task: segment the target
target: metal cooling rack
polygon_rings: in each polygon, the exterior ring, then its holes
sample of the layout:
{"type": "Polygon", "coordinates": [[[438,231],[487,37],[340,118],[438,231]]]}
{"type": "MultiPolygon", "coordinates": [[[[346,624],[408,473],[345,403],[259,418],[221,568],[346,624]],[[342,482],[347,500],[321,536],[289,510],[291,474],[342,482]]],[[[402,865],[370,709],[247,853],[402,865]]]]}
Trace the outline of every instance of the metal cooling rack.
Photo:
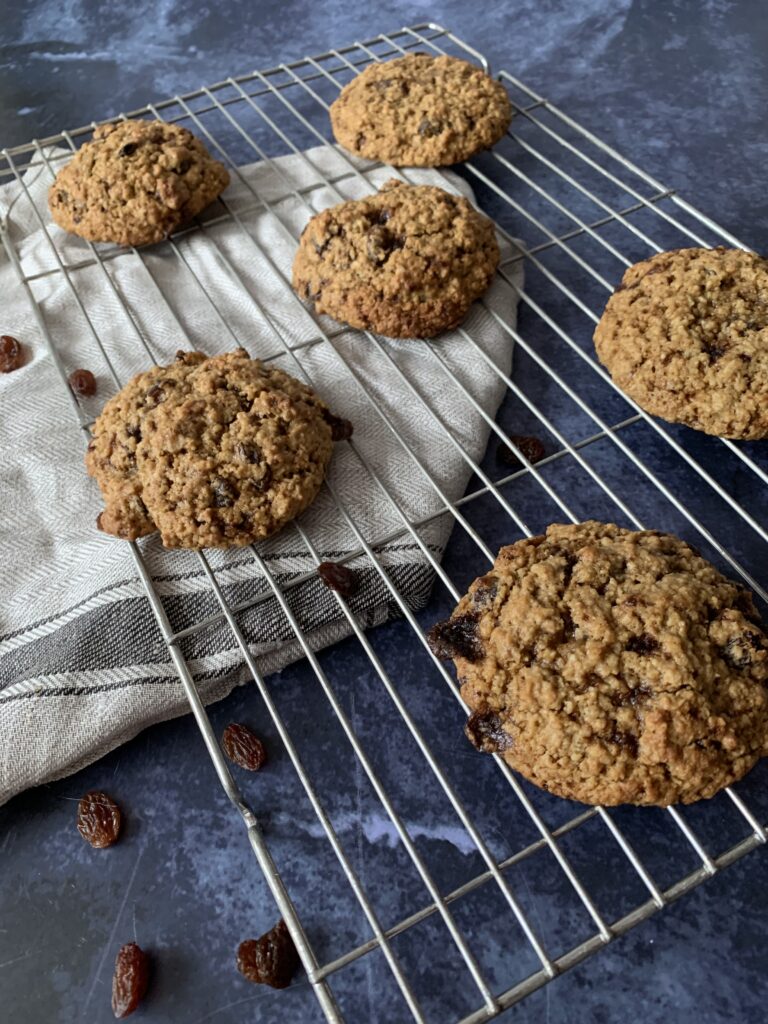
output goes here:
{"type": "MultiPolygon", "coordinates": [[[[427,996],[397,941],[425,921],[435,922],[431,950],[456,961],[454,1019],[467,1024],[492,1018],[765,841],[768,809],[749,778],[706,804],[664,811],[587,808],[556,800],[519,780],[498,756],[489,764],[508,818],[518,823],[504,857],[491,853],[495,844],[436,743],[411,714],[399,686],[341,596],[338,605],[410,737],[411,765],[441,788],[463,840],[476,852],[483,869],[456,887],[444,887],[397,810],[397,782],[385,785],[290,605],[289,591],[307,576],[280,585],[256,546],[252,550],[254,575],[262,578],[282,610],[397,839],[398,850],[421,879],[422,901],[404,918],[385,926],[338,832],[240,629],[239,616],[248,605],[230,606],[205,554],[198,556],[220,611],[176,633],[138,545],[130,550],[221,784],[244,821],[253,851],[298,947],[306,973],[327,1021],[345,1020],[335,992],[335,980],[362,958],[381,953],[400,996],[396,1019],[428,1020],[427,996]],[[182,649],[184,638],[224,621],[228,624],[369,932],[367,939],[323,962],[312,939],[316,926],[298,880],[286,885],[258,821],[230,774],[182,649]],[[515,871],[545,856],[589,927],[573,929],[554,948],[529,910],[515,871]],[[506,977],[490,976],[481,947],[467,940],[460,912],[462,901],[491,890],[501,902],[507,945],[530,955],[511,959],[506,977]],[[645,840],[658,831],[678,852],[655,858],[645,840]]],[[[592,353],[591,334],[606,299],[626,266],[652,253],[684,245],[743,244],[504,70],[500,73],[517,111],[506,139],[462,168],[485,212],[494,214],[501,234],[526,240],[498,270],[507,281],[513,260],[527,264],[518,328],[492,314],[515,343],[515,371],[506,377],[507,398],[496,423],[485,414],[493,441],[534,430],[547,440],[548,456],[534,466],[518,451],[522,469],[501,475],[490,454],[478,466],[461,450],[475,474],[463,499],[441,508],[458,526],[441,565],[418,533],[425,524],[401,517],[400,535],[416,543],[434,569],[437,591],[427,612],[418,618],[395,586],[376,552],[384,538],[369,538],[346,512],[343,494],[333,494],[349,529],[350,547],[376,571],[411,630],[412,650],[430,666],[423,685],[444,686],[461,703],[453,675],[428,652],[422,628],[448,611],[473,577],[485,571],[499,542],[538,532],[549,522],[605,517],[640,529],[646,525],[679,531],[766,601],[766,590],[747,568],[764,561],[766,458],[759,446],[711,438],[652,419],[615,389],[592,353]]],[[[239,161],[262,159],[331,141],[326,109],[342,85],[369,63],[416,50],[463,55],[489,68],[481,55],[439,25],[424,24],[260,72],[244,75],[131,112],[184,122],[235,170],[239,161]]],[[[105,288],[123,305],[126,332],[151,353],[109,270],[114,259],[142,259],[151,285],[163,293],[141,251],[90,245],[87,260],[66,266],[48,235],[56,267],[26,278],[10,236],[1,237],[63,378],[66,371],[34,295],[34,280],[51,274],[65,279],[74,306],[110,366],[109,355],[77,293],[77,269],[99,267],[105,288]]],[[[22,180],[24,170],[51,165],[47,146],[74,148],[94,129],[92,125],[2,151],[1,181],[22,180]]],[[[479,408],[441,355],[439,342],[429,344],[440,386],[455,387],[479,408]]],[[[320,326],[316,338],[297,348],[278,335],[278,354],[288,355],[300,377],[305,347],[330,343],[320,326]]],[[[179,247],[182,231],[161,246],[179,262],[179,273],[195,274],[179,247]]],[[[192,232],[239,216],[223,201],[192,232]]],[[[299,521],[294,533],[315,561],[318,555],[299,521]]],[[[462,332],[479,359],[489,360],[470,333],[462,332]]],[[[75,416],[87,431],[87,418],[71,394],[75,416]]],[[[429,410],[429,397],[411,389],[415,401],[429,410]]],[[[350,386],[365,389],[367,383],[350,373],[350,386]]],[[[369,334],[366,341],[385,351],[386,344],[369,334]]],[[[371,415],[387,418],[371,399],[371,415]]],[[[243,228],[243,245],[258,244],[243,228]]],[[[253,193],[254,208],[270,205],[253,193]]],[[[361,458],[360,473],[376,474],[361,458]]],[[[343,178],[359,174],[351,163],[343,178]]]]}

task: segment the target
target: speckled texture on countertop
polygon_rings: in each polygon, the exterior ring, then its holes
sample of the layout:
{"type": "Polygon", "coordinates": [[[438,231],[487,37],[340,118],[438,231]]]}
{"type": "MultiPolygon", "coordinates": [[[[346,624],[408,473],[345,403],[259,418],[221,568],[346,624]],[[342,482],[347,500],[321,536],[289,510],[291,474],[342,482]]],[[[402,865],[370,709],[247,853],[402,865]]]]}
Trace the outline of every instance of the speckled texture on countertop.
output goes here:
{"type": "MultiPolygon", "coordinates": [[[[372,9],[343,4],[213,2],[21,1],[4,9],[0,61],[2,145],[19,143],[243,71],[275,64],[422,19],[439,21],[531,85],[756,248],[765,250],[768,77],[768,21],[758,0],[656,3],[606,0],[501,3],[478,10],[464,1],[412,6],[389,0],[372,9]]],[[[0,985],[3,1019],[28,1024],[110,1021],[109,988],[115,949],[135,937],[157,955],[157,972],[139,1021],[228,1024],[322,1019],[305,979],[283,993],[250,986],[234,972],[234,947],[272,925],[276,912],[240,825],[219,787],[189,716],[153,729],[76,776],[23,795],[0,810],[0,985]],[[107,789],[127,808],[126,836],[112,851],[90,851],[73,831],[75,800],[93,786],[107,789]]],[[[505,1020],[574,1024],[764,1021],[765,1017],[768,857],[758,850],[507,1013],[505,1020]]],[[[270,688],[315,779],[337,830],[385,926],[426,902],[426,895],[331,714],[310,668],[302,662],[270,680],[270,688]]],[[[211,711],[217,730],[234,719],[251,723],[267,741],[273,761],[261,775],[239,779],[258,813],[287,883],[317,925],[310,936],[320,956],[329,960],[369,934],[347,890],[256,691],[248,686],[211,711]]],[[[347,641],[320,659],[441,891],[477,874],[482,865],[435,784],[416,771],[411,738],[394,713],[357,642],[347,641]]],[[[536,839],[529,820],[500,793],[494,766],[468,748],[448,689],[424,688],[430,664],[397,621],[369,638],[497,857],[536,839]]],[[[447,1022],[479,1005],[466,977],[459,997],[454,987],[461,968],[433,917],[392,943],[420,993],[430,1021],[447,1022]]],[[[554,954],[595,929],[544,850],[508,874],[526,912],[554,954]]],[[[507,909],[487,886],[455,906],[457,919],[495,988],[537,967],[507,909]]],[[[598,821],[591,821],[563,840],[563,847],[609,920],[646,898],[598,821]]],[[[336,992],[349,1021],[395,1024],[407,1017],[379,953],[341,971],[336,992]]],[[[616,817],[664,887],[697,865],[662,812],[619,812],[616,817]]],[[[765,579],[765,553],[744,527],[732,531],[723,506],[713,504],[707,522],[765,579]]],[[[705,841],[719,848],[739,830],[726,801],[692,810],[690,820],[705,841]]],[[[445,563],[457,583],[468,582],[478,568],[476,550],[455,533],[445,563]]],[[[492,502],[477,502],[470,518],[490,546],[511,539],[492,502]]],[[[649,522],[663,512],[654,492],[633,479],[635,505],[649,522]]],[[[551,827],[567,819],[574,806],[542,795],[536,802],[551,827]]],[[[766,820],[765,765],[748,779],[746,792],[766,820]]],[[[638,427],[653,469],[669,472],[669,455],[638,427]]],[[[526,432],[532,422],[507,402],[500,419],[509,432],[526,432]]],[[[428,626],[451,606],[444,593],[437,593],[421,620],[428,626]]],[[[521,508],[541,527],[535,489],[520,488],[521,508]]],[[[556,401],[534,374],[529,384],[538,401],[556,401]]],[[[676,486],[697,499],[696,482],[681,474],[676,486]]],[[[736,471],[728,486],[742,496],[749,483],[736,471]]],[[[517,359],[515,376],[528,385],[529,361],[517,359]]],[[[680,516],[654,525],[687,531],[680,516]]],[[[575,497],[578,515],[601,511],[575,497]]]]}

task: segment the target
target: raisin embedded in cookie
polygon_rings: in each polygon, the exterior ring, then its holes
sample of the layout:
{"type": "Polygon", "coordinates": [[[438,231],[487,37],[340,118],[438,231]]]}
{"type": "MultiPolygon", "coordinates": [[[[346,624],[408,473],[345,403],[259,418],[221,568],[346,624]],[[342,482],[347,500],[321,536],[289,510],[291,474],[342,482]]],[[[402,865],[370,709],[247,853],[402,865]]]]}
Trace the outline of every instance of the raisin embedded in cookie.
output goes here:
{"type": "Polygon", "coordinates": [[[375,195],[342,203],[315,215],[304,229],[293,267],[293,287],[302,297],[314,302],[315,310],[356,327],[395,337],[430,337],[460,324],[472,304],[489,287],[500,257],[492,222],[480,213],[465,199],[434,186],[411,186],[391,179],[375,195]]]}
{"type": "Polygon", "coordinates": [[[383,161],[394,166],[443,166],[469,159],[474,154],[495,144],[509,127],[512,109],[505,87],[475,65],[454,57],[413,54],[385,62],[372,64],[345,86],[329,109],[335,139],[349,151],[370,159],[383,161]]]}
{"type": "Polygon", "coordinates": [[[449,619],[433,628],[428,639],[437,656],[454,659],[463,697],[472,710],[466,729],[467,737],[480,750],[496,752],[531,781],[557,795],[591,804],[670,804],[707,798],[743,776],[768,749],[768,641],[748,590],[726,578],[683,541],[658,531],[635,532],[594,521],[575,525],[552,525],[544,534],[501,549],[490,573],[474,582],[449,619]]]}
{"type": "Polygon", "coordinates": [[[57,176],[49,191],[49,207],[54,221],[62,228],[91,241],[116,243],[136,246],[160,241],[199,213],[220,194],[229,183],[229,175],[225,167],[211,156],[200,141],[185,128],[160,121],[127,120],[98,127],[94,132],[92,141],[85,143],[57,176]]]}
{"type": "Polygon", "coordinates": [[[108,402],[95,424],[85,463],[98,482],[106,505],[98,520],[101,530],[131,540],[159,529],[166,547],[225,547],[243,545],[274,533],[310,505],[321,486],[331,454],[334,438],[351,434],[348,424],[335,417],[310,389],[281,370],[250,359],[244,349],[207,359],[202,353],[179,353],[176,363],[140,374],[108,402]]]}
{"type": "Polygon", "coordinates": [[[664,419],[685,424],[713,435],[737,439],[756,439],[768,437],[768,260],[743,250],[690,248],[661,253],[629,268],[608,303],[593,336],[598,356],[616,383],[645,410],[664,419]]]}

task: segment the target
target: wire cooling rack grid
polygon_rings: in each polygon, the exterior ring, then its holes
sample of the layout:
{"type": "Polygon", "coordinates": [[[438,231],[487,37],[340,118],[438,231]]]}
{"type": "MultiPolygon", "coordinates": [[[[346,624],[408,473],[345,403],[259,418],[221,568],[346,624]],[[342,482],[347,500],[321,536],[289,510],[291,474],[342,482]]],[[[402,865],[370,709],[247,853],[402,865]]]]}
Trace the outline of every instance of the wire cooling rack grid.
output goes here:
{"type": "MultiPolygon", "coordinates": [[[[398,592],[376,554],[382,537],[369,537],[347,516],[351,545],[376,570],[403,618],[404,661],[393,666],[338,596],[360,654],[374,671],[392,730],[400,728],[408,758],[401,770],[423,775],[425,798],[443,800],[463,859],[460,870],[446,845],[438,862],[398,811],[400,776],[380,763],[368,731],[350,712],[330,655],[315,655],[290,604],[290,591],[304,576],[280,586],[255,546],[252,571],[269,585],[263,598],[277,601],[322,690],[340,737],[339,764],[355,760],[357,781],[340,769],[334,797],[318,792],[301,730],[281,714],[279,695],[259,673],[238,621],[246,605],[230,606],[206,555],[199,555],[219,611],[176,632],[137,544],[132,555],[221,784],[242,816],[257,861],[297,944],[310,983],[328,1021],[347,1020],[341,979],[367,957],[382,956],[391,993],[378,994],[384,1019],[483,1021],[492,1018],[766,840],[763,768],[705,805],[657,810],[585,808],[555,799],[518,779],[501,760],[448,747],[410,701],[409,679],[460,701],[454,678],[426,649],[423,628],[448,612],[471,579],[485,570],[499,544],[542,530],[548,523],[592,517],[677,531],[765,600],[764,570],[766,456],[759,446],[714,439],[652,419],[619,393],[594,358],[590,337],[604,303],[626,266],[650,253],[688,245],[743,244],[504,71],[500,73],[517,111],[507,138],[460,169],[503,234],[526,240],[499,271],[508,281],[511,261],[526,261],[518,330],[496,317],[515,343],[515,366],[500,415],[490,424],[491,443],[462,500],[442,508],[457,526],[441,566],[420,538],[424,523],[403,520],[399,534],[418,544],[435,569],[436,589],[428,609],[417,616],[398,592]],[[269,839],[230,775],[183,652],[186,639],[224,620],[231,629],[328,845],[326,850],[348,883],[350,908],[364,923],[363,937],[331,955],[300,873],[277,864],[269,839]],[[375,886],[366,885],[332,811],[362,777],[390,828],[391,843],[376,846],[376,870],[392,889],[400,873],[414,876],[408,912],[393,922],[382,920],[375,886]],[[548,445],[545,460],[501,475],[492,455],[498,441],[532,431],[548,445]],[[440,1008],[434,1001],[435,976],[419,956],[444,965],[440,1008]]],[[[237,77],[133,112],[185,123],[232,167],[330,141],[327,107],[343,84],[370,62],[416,50],[463,55],[488,67],[483,57],[445,29],[431,24],[404,29],[312,58],[237,77]]],[[[34,295],[35,278],[52,274],[65,278],[76,311],[110,360],[77,292],[77,269],[86,265],[100,267],[104,288],[123,304],[126,333],[150,351],[110,272],[113,259],[140,259],[153,275],[142,251],[92,245],[84,262],[66,266],[49,237],[55,268],[26,278],[10,237],[1,236],[63,377],[65,371],[34,295]]],[[[17,180],[30,167],[51,165],[46,146],[77,147],[92,132],[92,125],[1,152],[0,181],[17,180]]],[[[319,328],[317,337],[299,347],[278,336],[275,355],[287,353],[300,377],[305,347],[330,342],[319,328]]],[[[442,358],[439,342],[429,344],[440,386],[467,390],[442,358]]],[[[179,261],[179,273],[195,275],[183,256],[182,231],[160,247],[179,261]]],[[[220,202],[192,232],[238,215],[220,202]]],[[[294,534],[315,559],[317,553],[299,521],[294,534]]],[[[452,729],[459,735],[461,716],[450,700],[452,729]]],[[[74,411],[85,430],[89,422],[73,397],[74,411]]],[[[429,409],[430,397],[412,390],[414,400],[429,409]]],[[[358,172],[352,166],[330,186],[358,172]]],[[[253,207],[270,206],[254,193],[253,207]]],[[[468,334],[478,358],[487,358],[468,334]]],[[[244,230],[244,244],[257,244],[244,230]]]]}

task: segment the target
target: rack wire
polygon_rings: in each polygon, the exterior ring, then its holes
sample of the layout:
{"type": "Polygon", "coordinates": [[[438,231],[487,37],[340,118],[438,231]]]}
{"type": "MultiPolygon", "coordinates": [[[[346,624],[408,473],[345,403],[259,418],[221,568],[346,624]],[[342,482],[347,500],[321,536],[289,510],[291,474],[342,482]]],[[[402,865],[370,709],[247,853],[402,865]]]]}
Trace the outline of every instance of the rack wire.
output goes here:
{"type": "MultiPolygon", "coordinates": [[[[411,709],[400,679],[341,596],[334,597],[382,692],[409,737],[409,768],[423,773],[441,794],[477,870],[468,879],[447,884],[398,810],[398,776],[384,773],[340,695],[332,661],[318,657],[291,604],[290,593],[307,575],[280,582],[256,545],[251,549],[253,574],[267,583],[267,591],[240,605],[231,604],[206,554],[198,555],[218,610],[183,629],[175,629],[139,544],[129,546],[135,565],[220,782],[245,825],[254,854],[299,950],[304,970],[327,1021],[346,1020],[336,981],[363,959],[381,953],[394,992],[387,1019],[449,1020],[467,1024],[491,1019],[767,840],[768,809],[752,776],[703,806],[657,810],[585,808],[552,798],[521,781],[499,757],[472,760],[470,774],[454,771],[439,740],[411,709]],[[328,844],[366,926],[365,937],[332,956],[322,957],[312,912],[298,879],[286,882],[257,816],[230,775],[184,650],[184,641],[221,622],[229,627],[328,844]],[[277,603],[328,702],[328,706],[392,829],[397,856],[419,880],[420,903],[397,921],[385,923],[305,763],[300,742],[258,666],[240,623],[243,611],[266,599],[277,603]],[[429,923],[427,950],[452,965],[450,1003],[435,1016],[425,975],[404,938],[429,923]],[[492,927],[486,922],[487,943],[468,939],[463,905],[491,893],[503,955],[488,963],[492,927]],[[553,877],[554,910],[573,923],[553,937],[526,900],[527,878],[553,877]],[[501,844],[476,796],[481,787],[492,793],[510,827],[501,844]],[[665,835],[661,854],[648,837],[665,835]]],[[[500,72],[517,114],[499,146],[463,165],[462,172],[514,251],[498,270],[512,288],[511,263],[526,262],[519,328],[490,313],[515,345],[515,371],[502,374],[468,330],[462,333],[472,351],[502,377],[508,395],[496,421],[482,411],[434,343],[428,342],[438,381],[457,388],[482,413],[492,436],[487,455],[479,465],[456,443],[475,474],[466,493],[420,521],[398,514],[402,525],[385,537],[369,537],[349,513],[344,494],[331,493],[349,532],[349,559],[360,558],[379,576],[402,620],[410,656],[429,686],[442,687],[461,704],[454,677],[430,654],[423,627],[447,612],[472,578],[484,572],[499,542],[530,534],[554,518],[571,522],[591,516],[679,531],[766,601],[765,576],[752,566],[764,565],[766,457],[760,446],[710,438],[653,419],[617,390],[594,356],[590,336],[607,297],[626,266],[652,253],[684,245],[745,245],[506,71],[500,72]],[[423,615],[413,611],[380,557],[380,545],[399,536],[416,544],[435,573],[435,594],[423,615]],[[440,515],[457,526],[442,564],[419,531],[440,515]],[[509,438],[533,429],[547,437],[548,454],[533,466],[509,438]],[[492,451],[499,440],[516,451],[522,468],[499,475],[492,451]]],[[[331,143],[327,109],[340,87],[369,63],[415,51],[463,55],[489,69],[484,57],[440,25],[422,24],[260,72],[237,76],[121,116],[153,115],[185,124],[237,173],[237,163],[331,143]]],[[[109,353],[77,292],[77,270],[96,266],[106,290],[121,304],[129,333],[152,355],[136,316],[115,284],[109,267],[127,253],[143,262],[152,287],[164,294],[141,250],[89,245],[87,259],[67,265],[48,236],[54,267],[26,277],[11,237],[3,230],[2,241],[63,379],[66,370],[33,289],[35,281],[49,274],[61,279],[111,370],[109,353]]],[[[94,128],[90,125],[2,151],[0,181],[18,180],[33,167],[52,168],[49,146],[75,149],[94,128]]],[[[179,245],[186,233],[238,220],[242,212],[223,202],[204,221],[162,243],[185,274],[196,276],[179,245]]],[[[300,377],[304,351],[331,341],[318,321],[318,334],[298,347],[274,328],[275,355],[287,356],[300,377]]],[[[290,529],[316,564],[322,558],[300,520],[290,529]]],[[[351,161],[342,176],[322,182],[333,191],[349,175],[369,184],[351,161]]],[[[338,354],[342,369],[365,394],[366,384],[338,354]]],[[[434,417],[428,396],[411,387],[414,401],[434,417]]],[[[352,440],[361,473],[377,474],[352,440]]],[[[89,419],[70,392],[75,416],[87,432],[89,419]]],[[[366,339],[388,359],[386,343],[369,333],[366,339]]],[[[253,193],[252,206],[270,211],[268,199],[253,193]]],[[[224,315],[213,306],[224,330],[237,340],[224,315]]],[[[385,415],[369,396],[372,415],[385,415]]],[[[258,245],[243,227],[244,244],[258,245]]],[[[422,464],[428,486],[439,487],[422,464]]]]}

